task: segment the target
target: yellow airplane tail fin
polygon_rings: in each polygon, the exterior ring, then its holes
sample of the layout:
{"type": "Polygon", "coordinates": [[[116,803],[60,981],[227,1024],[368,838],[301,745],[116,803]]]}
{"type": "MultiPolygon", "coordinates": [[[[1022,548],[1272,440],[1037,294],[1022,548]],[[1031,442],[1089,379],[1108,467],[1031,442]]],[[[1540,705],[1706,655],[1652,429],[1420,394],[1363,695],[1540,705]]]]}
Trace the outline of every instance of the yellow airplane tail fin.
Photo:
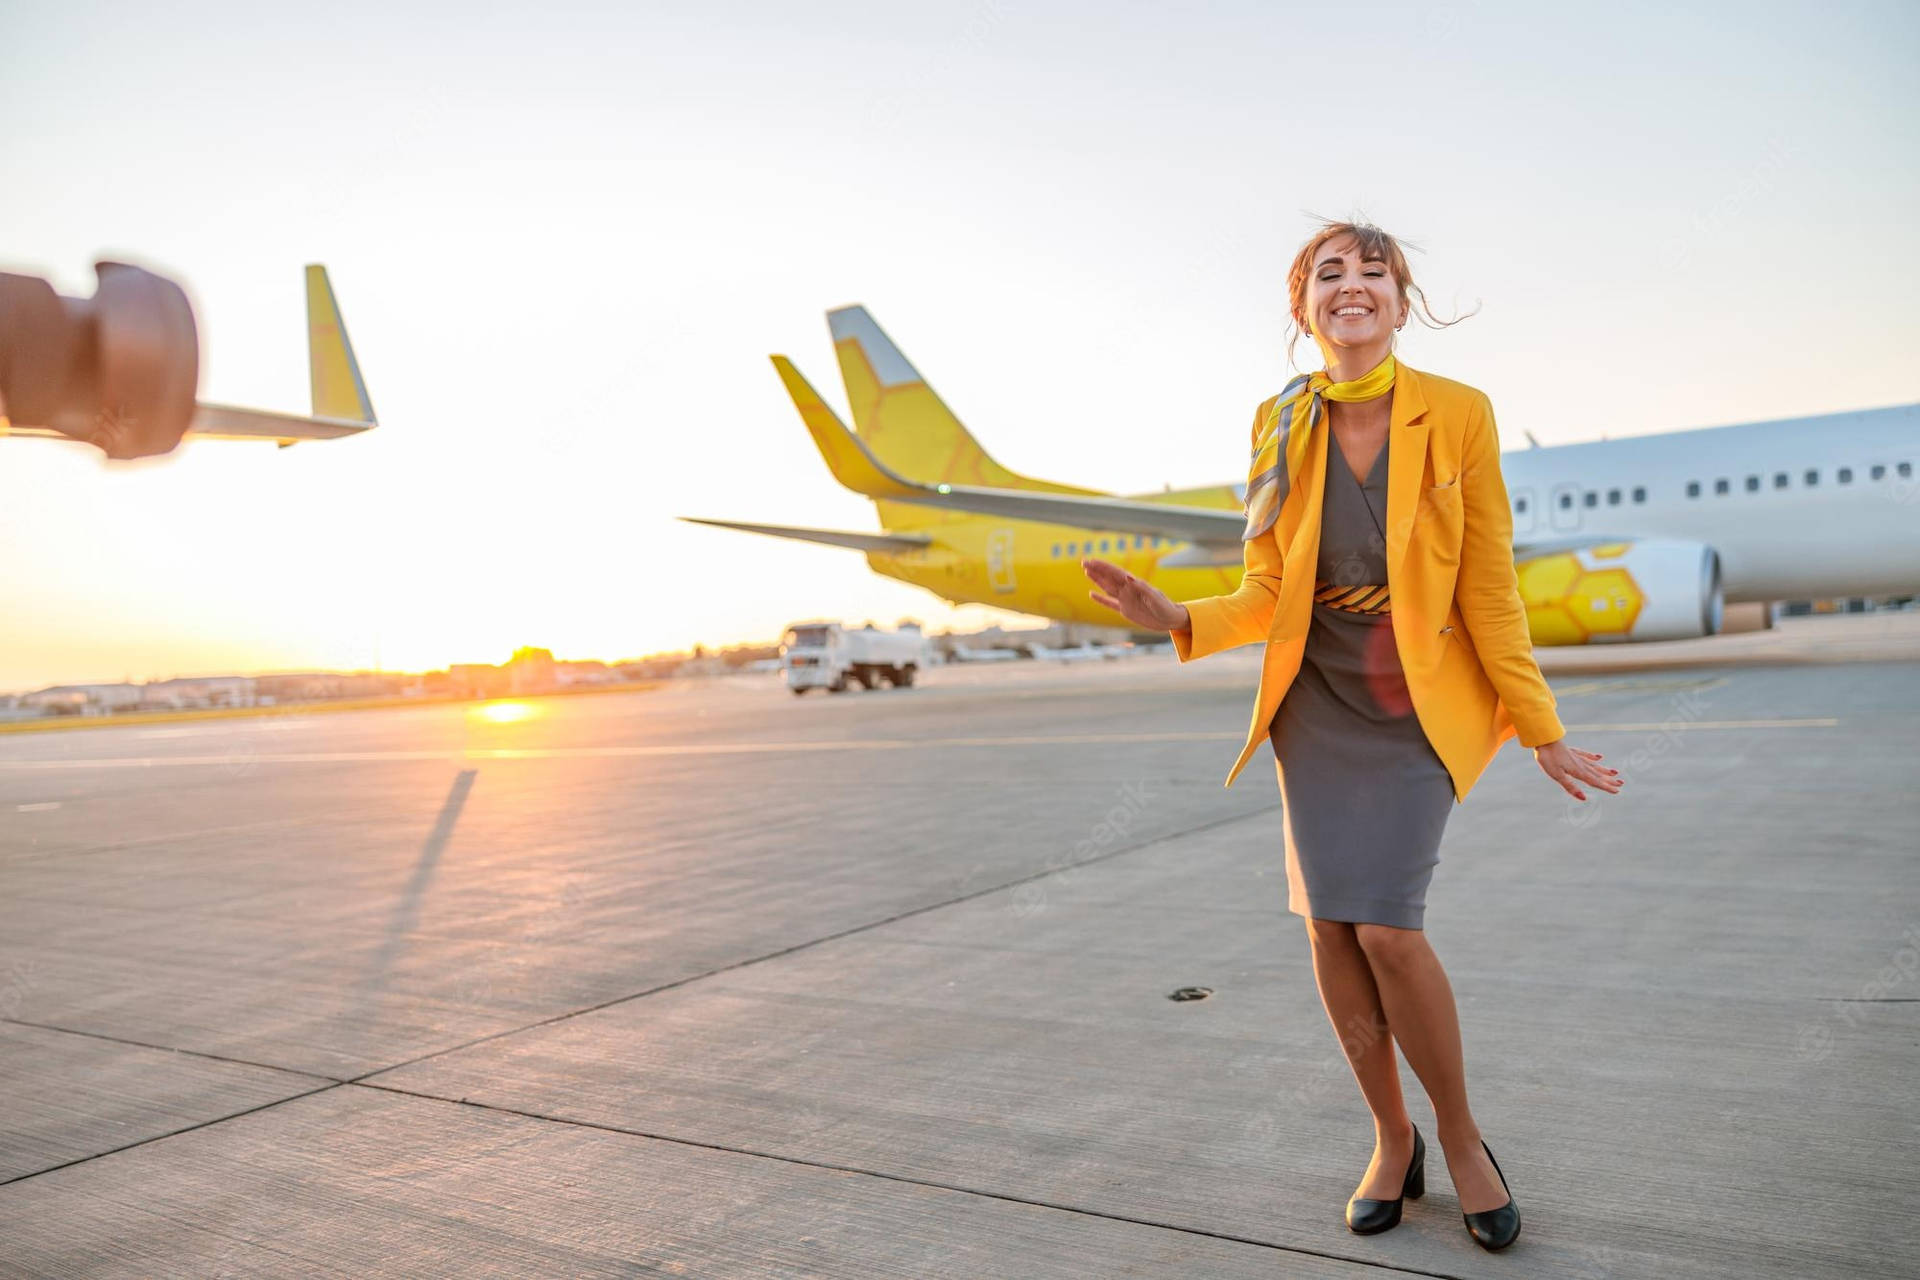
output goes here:
{"type": "Polygon", "coordinates": [[[305,267],[312,410],[314,417],[374,424],[377,420],[324,266],[315,264],[305,267]]]}
{"type": "MultiPolygon", "coordinates": [[[[829,311],[828,320],[858,437],[881,462],[909,480],[927,484],[942,483],[1096,496],[1100,491],[1037,480],[1012,471],[992,459],[863,307],[852,306],[829,311]]],[[[933,509],[875,500],[883,526],[890,529],[923,526],[953,518],[933,509]]]]}

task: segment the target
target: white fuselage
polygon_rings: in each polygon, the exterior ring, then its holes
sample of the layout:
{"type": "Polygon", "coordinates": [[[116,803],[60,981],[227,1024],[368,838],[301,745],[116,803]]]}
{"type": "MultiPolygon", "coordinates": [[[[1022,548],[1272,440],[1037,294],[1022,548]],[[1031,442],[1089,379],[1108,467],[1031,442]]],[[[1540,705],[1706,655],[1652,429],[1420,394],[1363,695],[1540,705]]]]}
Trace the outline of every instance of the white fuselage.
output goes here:
{"type": "Polygon", "coordinates": [[[1500,463],[1513,508],[1515,546],[1572,536],[1612,538],[1663,536],[1696,540],[1720,555],[1725,597],[1730,602],[1920,593],[1920,404],[1904,406],[1503,452],[1500,463]]]}

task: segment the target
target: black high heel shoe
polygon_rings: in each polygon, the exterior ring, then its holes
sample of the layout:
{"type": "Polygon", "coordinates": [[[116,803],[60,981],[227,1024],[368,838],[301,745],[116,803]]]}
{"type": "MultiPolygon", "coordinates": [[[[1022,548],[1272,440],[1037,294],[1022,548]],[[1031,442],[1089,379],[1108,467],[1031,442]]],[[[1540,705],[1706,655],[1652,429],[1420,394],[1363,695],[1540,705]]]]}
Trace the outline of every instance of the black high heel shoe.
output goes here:
{"type": "Polygon", "coordinates": [[[1355,1197],[1348,1202],[1346,1213],[1347,1226],[1355,1233],[1370,1234],[1388,1230],[1401,1221],[1403,1201],[1409,1198],[1417,1199],[1425,1194],[1424,1169],[1425,1146],[1416,1124],[1414,1128],[1414,1150],[1404,1182],[1401,1196],[1390,1200],[1355,1197]]]}
{"type": "Polygon", "coordinates": [[[1489,1250],[1499,1250],[1512,1243],[1519,1233],[1521,1224],[1520,1215],[1502,1172],[1490,1149],[1482,1138],[1482,1145],[1508,1193],[1509,1198],[1507,1204],[1488,1210],[1468,1213],[1463,1210],[1463,1218],[1467,1229],[1476,1243],[1489,1250]]]}

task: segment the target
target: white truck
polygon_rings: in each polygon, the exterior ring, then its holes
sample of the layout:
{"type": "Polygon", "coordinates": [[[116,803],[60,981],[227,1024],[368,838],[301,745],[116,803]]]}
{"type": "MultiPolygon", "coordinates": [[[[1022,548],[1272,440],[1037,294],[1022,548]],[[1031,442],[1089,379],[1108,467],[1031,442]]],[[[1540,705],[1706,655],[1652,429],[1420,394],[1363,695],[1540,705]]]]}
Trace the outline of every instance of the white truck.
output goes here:
{"type": "Polygon", "coordinates": [[[813,688],[824,688],[831,692],[845,691],[851,678],[867,690],[877,688],[883,679],[895,687],[909,687],[926,659],[925,640],[918,626],[906,623],[894,632],[879,630],[870,623],[860,628],[847,628],[837,621],[796,622],[786,630],[780,651],[788,687],[798,696],[813,688]]]}

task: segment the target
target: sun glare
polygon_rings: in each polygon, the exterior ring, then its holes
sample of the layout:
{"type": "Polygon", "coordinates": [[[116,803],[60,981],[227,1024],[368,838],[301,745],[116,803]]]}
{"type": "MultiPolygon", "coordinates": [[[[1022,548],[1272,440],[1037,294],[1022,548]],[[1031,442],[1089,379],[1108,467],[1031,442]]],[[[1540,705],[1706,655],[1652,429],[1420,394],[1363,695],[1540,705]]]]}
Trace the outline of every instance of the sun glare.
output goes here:
{"type": "Polygon", "coordinates": [[[471,709],[469,715],[496,724],[516,723],[536,717],[540,713],[534,705],[524,702],[509,701],[488,703],[471,709]]]}

